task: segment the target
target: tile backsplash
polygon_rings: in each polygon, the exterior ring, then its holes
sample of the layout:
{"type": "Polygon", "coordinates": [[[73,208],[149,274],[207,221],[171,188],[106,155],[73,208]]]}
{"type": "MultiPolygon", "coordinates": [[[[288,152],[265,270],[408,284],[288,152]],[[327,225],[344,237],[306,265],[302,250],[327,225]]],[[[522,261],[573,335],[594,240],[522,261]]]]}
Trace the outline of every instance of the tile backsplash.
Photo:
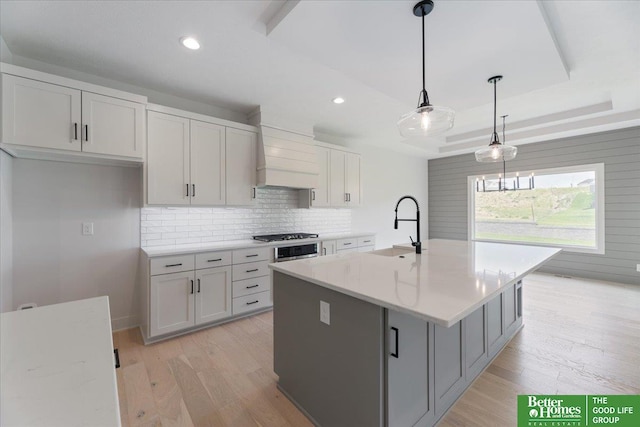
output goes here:
{"type": "Polygon", "coordinates": [[[257,201],[255,207],[224,207],[208,208],[186,207],[146,207],[141,210],[141,243],[142,247],[180,244],[213,242],[229,240],[250,239],[253,235],[289,232],[303,232],[323,234],[332,233],[345,233],[351,231],[351,209],[298,209],[298,190],[283,188],[257,188],[257,201]]]}

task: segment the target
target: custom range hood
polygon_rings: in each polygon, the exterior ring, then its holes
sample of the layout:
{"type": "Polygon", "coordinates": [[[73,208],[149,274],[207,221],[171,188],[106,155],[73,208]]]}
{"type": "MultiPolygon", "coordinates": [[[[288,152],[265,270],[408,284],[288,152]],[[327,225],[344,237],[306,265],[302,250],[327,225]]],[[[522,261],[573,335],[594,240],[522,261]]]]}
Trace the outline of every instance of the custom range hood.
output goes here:
{"type": "Polygon", "coordinates": [[[313,135],[300,128],[289,125],[274,125],[271,120],[266,122],[264,111],[257,110],[251,117],[251,122],[260,129],[258,145],[257,172],[258,187],[271,186],[305,189],[314,188],[318,185],[319,168],[316,151],[313,141],[313,135]]]}

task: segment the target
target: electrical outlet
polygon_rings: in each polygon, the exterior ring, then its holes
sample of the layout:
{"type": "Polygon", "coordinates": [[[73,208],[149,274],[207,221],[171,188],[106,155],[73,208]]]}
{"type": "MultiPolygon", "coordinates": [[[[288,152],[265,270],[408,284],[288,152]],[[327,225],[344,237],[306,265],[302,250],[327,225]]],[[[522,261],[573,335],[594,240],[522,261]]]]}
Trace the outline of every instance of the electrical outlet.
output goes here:
{"type": "Polygon", "coordinates": [[[636,268],[639,273],[640,271],[640,264],[637,264],[636,268]]]}
{"type": "Polygon", "coordinates": [[[330,325],[330,304],[324,301],[320,301],[320,321],[325,324],[330,325]]]}
{"type": "Polygon", "coordinates": [[[94,233],[93,223],[91,222],[87,222],[89,223],[82,223],[82,235],[88,236],[89,235],[93,235],[94,233]]]}

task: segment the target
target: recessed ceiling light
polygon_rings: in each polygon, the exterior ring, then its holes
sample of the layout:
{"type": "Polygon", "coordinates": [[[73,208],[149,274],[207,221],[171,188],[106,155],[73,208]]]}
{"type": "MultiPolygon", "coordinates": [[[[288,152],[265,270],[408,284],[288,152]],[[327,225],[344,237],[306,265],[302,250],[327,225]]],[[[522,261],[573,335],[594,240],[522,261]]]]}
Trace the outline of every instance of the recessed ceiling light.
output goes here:
{"type": "Polygon", "coordinates": [[[192,50],[196,50],[200,48],[200,44],[195,38],[191,37],[184,37],[180,39],[181,44],[185,47],[192,50]]]}
{"type": "Polygon", "coordinates": [[[340,97],[337,97],[333,99],[332,102],[336,104],[341,104],[345,102],[344,98],[340,97]]]}

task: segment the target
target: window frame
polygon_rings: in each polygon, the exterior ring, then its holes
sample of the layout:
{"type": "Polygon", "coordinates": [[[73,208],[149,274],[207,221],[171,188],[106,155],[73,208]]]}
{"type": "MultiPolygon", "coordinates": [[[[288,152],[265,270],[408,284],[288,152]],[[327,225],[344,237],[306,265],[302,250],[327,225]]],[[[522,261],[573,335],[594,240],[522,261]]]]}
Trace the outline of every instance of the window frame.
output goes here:
{"type": "Polygon", "coordinates": [[[596,247],[574,246],[567,246],[559,244],[530,242],[522,242],[506,240],[488,239],[475,239],[475,198],[476,188],[475,183],[477,178],[482,180],[482,177],[493,179],[497,179],[498,174],[486,174],[467,176],[468,236],[468,241],[487,242],[553,247],[560,248],[566,252],[570,252],[594,254],[605,254],[605,167],[604,163],[595,163],[591,164],[568,166],[564,166],[526,171],[520,171],[520,177],[526,177],[533,172],[537,176],[562,173],[581,172],[587,172],[591,171],[595,172],[596,184],[596,247]]]}

